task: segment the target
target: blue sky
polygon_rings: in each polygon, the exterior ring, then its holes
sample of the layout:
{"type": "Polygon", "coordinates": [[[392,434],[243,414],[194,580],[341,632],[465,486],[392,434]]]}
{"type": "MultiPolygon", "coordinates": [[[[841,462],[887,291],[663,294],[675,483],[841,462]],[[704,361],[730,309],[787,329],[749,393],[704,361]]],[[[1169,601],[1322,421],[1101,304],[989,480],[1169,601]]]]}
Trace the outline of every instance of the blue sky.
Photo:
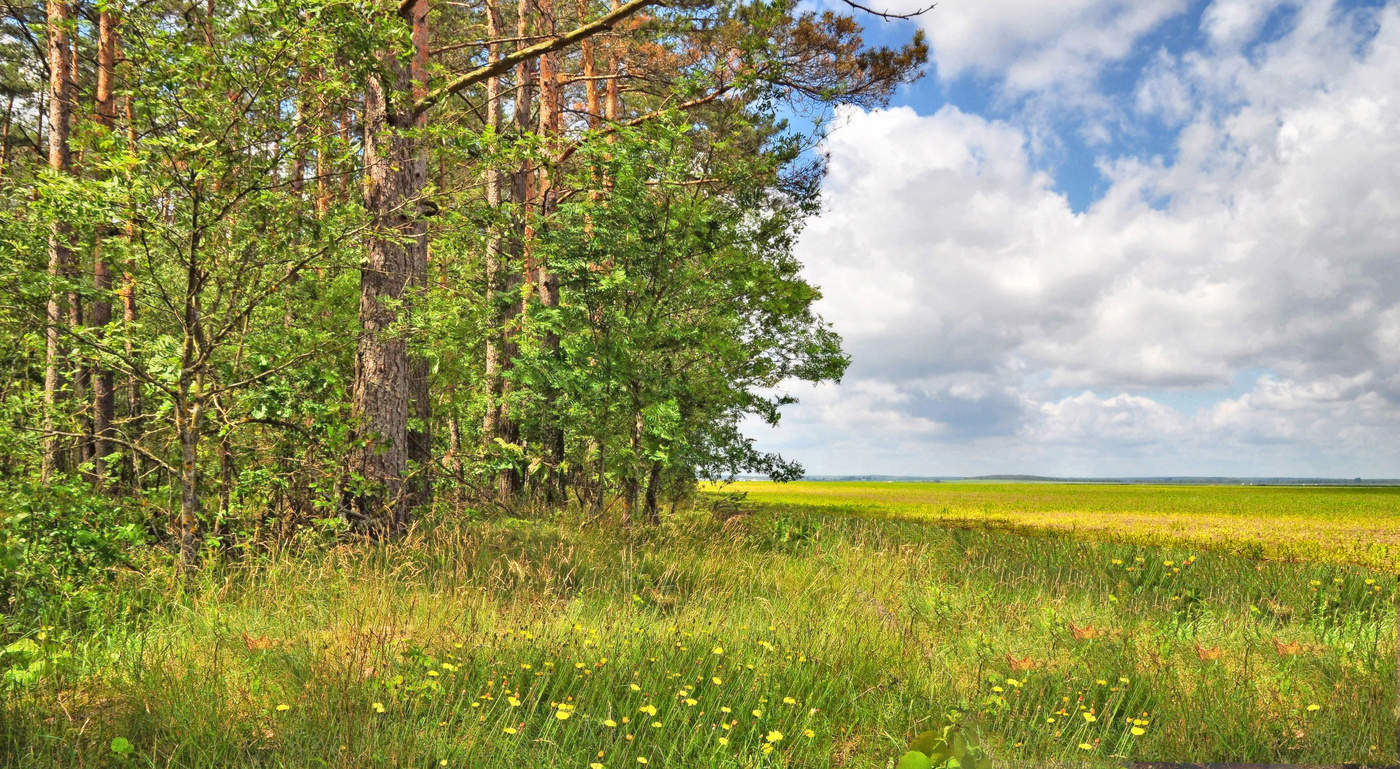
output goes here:
{"type": "Polygon", "coordinates": [[[895,42],[921,24],[932,46],[928,72],[881,110],[840,109],[823,148],[831,160],[822,208],[797,245],[808,277],[825,292],[819,310],[845,338],[853,364],[842,384],[792,388],[801,401],[775,430],[753,426],[762,446],[802,461],[811,473],[1158,475],[1400,476],[1400,213],[1400,8],[1397,3],[1255,0],[946,0],[916,22],[868,22],[868,39],[895,42]]]}

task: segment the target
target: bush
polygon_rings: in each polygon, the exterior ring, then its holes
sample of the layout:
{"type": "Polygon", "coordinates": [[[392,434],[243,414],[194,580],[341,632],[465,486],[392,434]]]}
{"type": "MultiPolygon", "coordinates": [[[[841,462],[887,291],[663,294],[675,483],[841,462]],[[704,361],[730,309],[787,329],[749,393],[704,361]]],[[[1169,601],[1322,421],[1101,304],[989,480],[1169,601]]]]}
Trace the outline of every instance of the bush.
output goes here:
{"type": "Polygon", "coordinates": [[[112,498],[92,493],[81,480],[61,477],[41,486],[20,480],[0,484],[0,621],[0,637],[37,624],[80,624],[104,594],[118,569],[130,565],[133,554],[145,543],[146,535],[133,514],[112,498]]]}

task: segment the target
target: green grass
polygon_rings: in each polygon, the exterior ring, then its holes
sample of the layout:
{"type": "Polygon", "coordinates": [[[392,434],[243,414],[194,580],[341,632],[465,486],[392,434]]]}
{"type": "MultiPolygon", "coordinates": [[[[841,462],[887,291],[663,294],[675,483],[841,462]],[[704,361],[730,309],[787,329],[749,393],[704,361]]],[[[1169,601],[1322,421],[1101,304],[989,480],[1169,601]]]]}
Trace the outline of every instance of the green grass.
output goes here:
{"type": "Polygon", "coordinates": [[[940,483],[828,482],[767,483],[741,482],[709,490],[746,493],[749,501],[772,510],[793,509],[921,521],[976,522],[1006,528],[1029,528],[1068,531],[1077,536],[1152,544],[1171,544],[1231,551],[1253,556],[1351,564],[1400,573],[1400,487],[1315,487],[956,482],[940,483]]]}
{"type": "Polygon", "coordinates": [[[0,715],[0,765],[12,767],[138,766],[143,767],[541,767],[700,767],[887,767],[910,737],[955,712],[1002,766],[1151,759],[1395,763],[1395,578],[1346,564],[1259,561],[1215,550],[922,523],[794,508],[719,522],[703,512],[682,513],[656,529],[579,528],[576,515],[532,519],[451,520],[390,546],[338,545],[205,572],[186,586],[155,570],[124,588],[159,609],[79,636],[50,636],[39,645],[54,665],[34,683],[6,691],[0,715]],[[129,756],[113,753],[114,737],[131,743],[129,756]]]}

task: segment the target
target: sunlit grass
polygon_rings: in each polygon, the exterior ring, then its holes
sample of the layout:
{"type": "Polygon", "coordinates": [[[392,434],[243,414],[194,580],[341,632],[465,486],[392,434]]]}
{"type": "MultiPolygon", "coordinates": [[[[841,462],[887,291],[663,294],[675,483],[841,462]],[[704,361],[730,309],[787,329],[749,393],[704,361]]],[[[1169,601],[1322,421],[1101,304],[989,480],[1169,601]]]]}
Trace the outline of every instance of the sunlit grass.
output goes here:
{"type": "Polygon", "coordinates": [[[705,513],[683,513],[656,529],[579,528],[576,517],[450,521],[392,546],[340,546],[243,567],[209,570],[193,587],[171,591],[146,621],[60,642],[69,659],[33,687],[8,692],[0,720],[0,765],[10,766],[653,767],[887,767],[911,736],[952,714],[967,724],[1002,766],[1083,761],[1108,765],[1127,758],[1394,763],[1395,581],[1355,567],[1256,561],[1220,552],[819,514],[759,513],[720,524],[705,513]],[[126,759],[111,751],[114,737],[133,746],[126,759]]]}

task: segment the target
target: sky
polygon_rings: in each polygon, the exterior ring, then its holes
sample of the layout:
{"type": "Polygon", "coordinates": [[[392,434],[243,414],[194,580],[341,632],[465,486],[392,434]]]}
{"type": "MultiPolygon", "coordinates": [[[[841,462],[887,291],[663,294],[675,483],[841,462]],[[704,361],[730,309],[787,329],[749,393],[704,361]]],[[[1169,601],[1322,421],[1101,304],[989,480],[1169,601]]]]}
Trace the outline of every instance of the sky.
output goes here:
{"type": "MultiPolygon", "coordinates": [[[[944,0],[916,22],[867,21],[868,40],[897,42],[922,25],[932,46],[926,73],[881,109],[839,108],[821,148],[830,162],[820,215],[809,221],[796,247],[807,278],[823,291],[817,310],[843,337],[852,364],[841,382],[787,387],[798,399],[776,428],[749,425],[761,448],[802,462],[810,474],[1157,476],[1172,475],[1400,477],[1400,3],[1236,0],[944,0]]],[[[911,10],[913,0],[886,0],[885,9],[911,10]]]]}

